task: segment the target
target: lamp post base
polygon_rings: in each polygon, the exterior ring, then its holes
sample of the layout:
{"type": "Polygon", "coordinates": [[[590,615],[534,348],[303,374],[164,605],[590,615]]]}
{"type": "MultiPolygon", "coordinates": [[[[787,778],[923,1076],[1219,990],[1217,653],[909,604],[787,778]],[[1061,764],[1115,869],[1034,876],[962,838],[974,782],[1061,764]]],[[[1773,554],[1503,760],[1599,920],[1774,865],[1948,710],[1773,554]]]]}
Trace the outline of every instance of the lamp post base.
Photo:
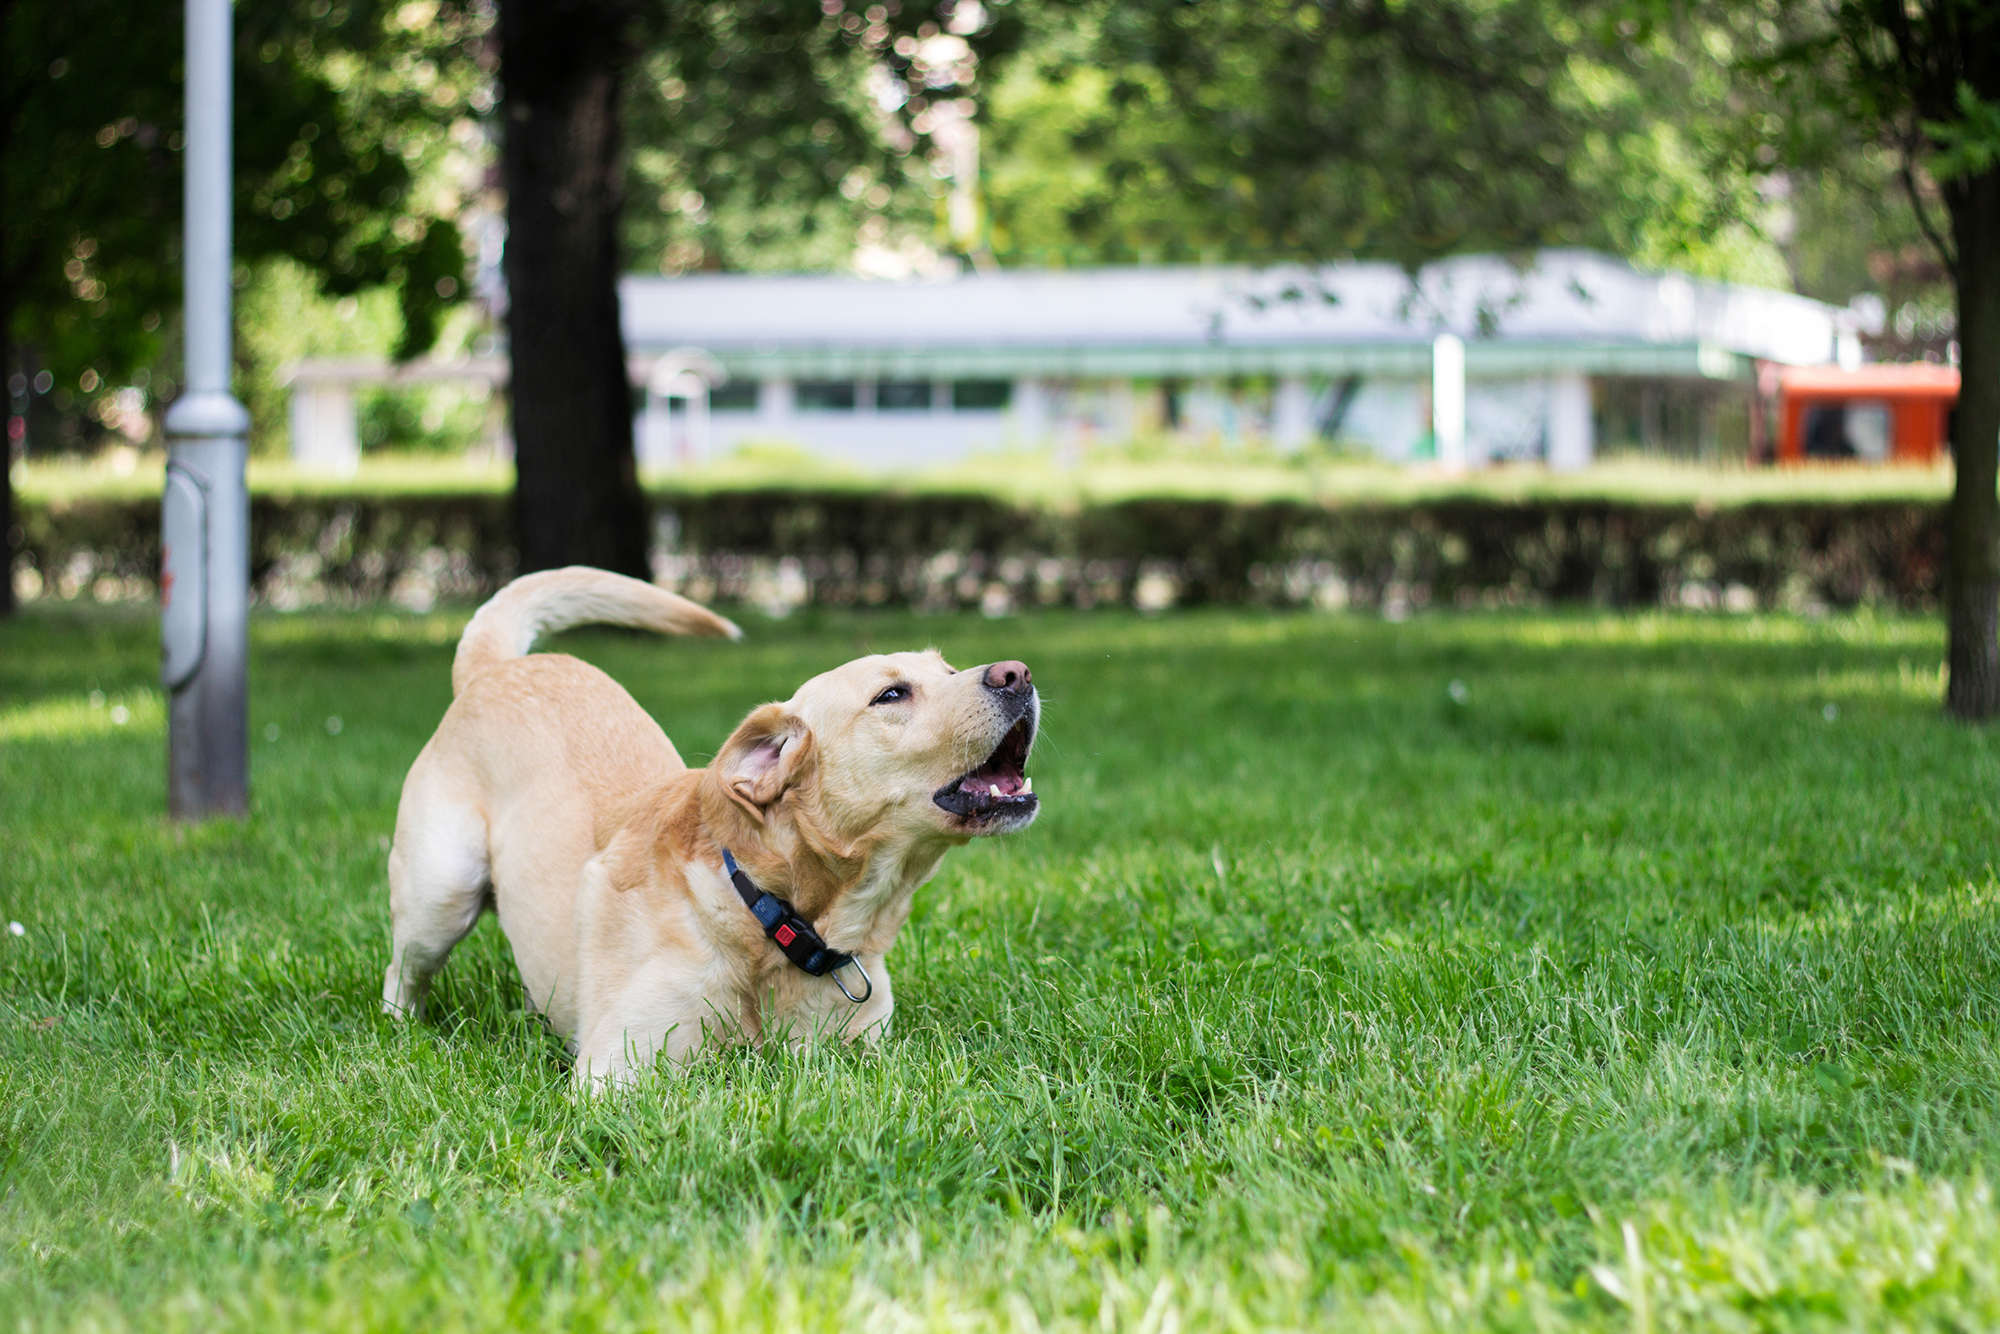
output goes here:
{"type": "Polygon", "coordinates": [[[249,519],[245,472],[248,445],[242,433],[170,437],[168,487],[163,507],[162,598],[163,683],[168,695],[168,806],[173,820],[196,821],[218,816],[241,818],[248,814],[247,630],[249,550],[249,519]]]}

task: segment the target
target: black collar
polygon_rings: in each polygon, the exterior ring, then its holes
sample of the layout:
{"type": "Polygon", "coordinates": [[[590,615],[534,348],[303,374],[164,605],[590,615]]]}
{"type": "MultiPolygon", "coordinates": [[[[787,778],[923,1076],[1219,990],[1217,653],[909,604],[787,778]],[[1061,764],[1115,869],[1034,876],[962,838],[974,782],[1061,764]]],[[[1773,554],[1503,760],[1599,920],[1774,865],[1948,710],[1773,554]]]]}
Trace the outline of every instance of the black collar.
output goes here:
{"type": "Polygon", "coordinates": [[[729,850],[725,847],[722,852],[729,879],[745,905],[771,939],[793,964],[809,975],[816,977],[834,973],[834,981],[844,995],[857,1005],[872,997],[872,979],[854,955],[830,949],[810,922],[801,917],[789,901],[760,889],[739,866],[729,850]],[[853,962],[867,985],[862,996],[854,997],[836,971],[853,962]]]}

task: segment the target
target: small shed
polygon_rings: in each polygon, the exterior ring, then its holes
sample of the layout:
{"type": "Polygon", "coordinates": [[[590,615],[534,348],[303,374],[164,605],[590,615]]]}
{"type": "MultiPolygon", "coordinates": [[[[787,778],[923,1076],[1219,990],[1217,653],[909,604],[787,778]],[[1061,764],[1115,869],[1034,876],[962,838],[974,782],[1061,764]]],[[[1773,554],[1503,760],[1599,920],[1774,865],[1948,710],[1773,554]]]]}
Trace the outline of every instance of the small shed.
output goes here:
{"type": "Polygon", "coordinates": [[[1779,371],[1779,426],[1776,455],[1780,463],[1845,460],[1872,463],[1932,463],[1942,458],[1948,448],[1950,415],[1958,396],[1961,375],[1956,368],[1931,364],[1865,364],[1849,371],[1832,365],[1786,367],[1779,371]]]}

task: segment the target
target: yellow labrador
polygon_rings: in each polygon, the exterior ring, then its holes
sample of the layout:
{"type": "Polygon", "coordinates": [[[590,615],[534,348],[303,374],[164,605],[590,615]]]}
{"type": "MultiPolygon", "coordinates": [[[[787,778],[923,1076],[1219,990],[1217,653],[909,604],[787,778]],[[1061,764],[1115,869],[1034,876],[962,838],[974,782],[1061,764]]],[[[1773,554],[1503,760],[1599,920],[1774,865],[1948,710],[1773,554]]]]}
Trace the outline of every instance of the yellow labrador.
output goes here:
{"type": "Polygon", "coordinates": [[[694,603],[640,581],[580,566],[517,578],[476,613],[459,644],[453,668],[454,701],[405,780],[389,862],[393,944],[382,1001],[391,1014],[418,1014],[432,978],[485,909],[496,909],[531,1002],[573,1046],[580,1085],[625,1078],[663,1052],[678,1059],[708,1040],[834,1032],[849,1037],[880,1032],[893,1006],[885,957],[922,886],[952,845],[1029,826],[1039,809],[1024,769],[1038,728],[1039,700],[1025,664],[1006,661],[960,673],[934,651],[863,657],[807,681],[790,700],[753,709],[706,769],[688,770],[659,726],[605,673],[566,655],[528,653],[540,633],[597,621],[675,633],[740,637],[735,625],[694,603]]]}

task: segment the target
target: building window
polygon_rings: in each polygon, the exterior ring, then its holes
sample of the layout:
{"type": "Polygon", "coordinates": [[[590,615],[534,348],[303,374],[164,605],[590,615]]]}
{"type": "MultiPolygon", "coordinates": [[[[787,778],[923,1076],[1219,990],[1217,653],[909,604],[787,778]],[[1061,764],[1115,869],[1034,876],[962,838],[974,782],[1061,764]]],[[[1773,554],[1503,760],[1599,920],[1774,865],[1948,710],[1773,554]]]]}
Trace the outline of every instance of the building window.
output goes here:
{"type": "Polygon", "coordinates": [[[1887,403],[1878,401],[1856,401],[1843,404],[1814,405],[1807,409],[1804,425],[1804,452],[1808,458],[1853,459],[1876,462],[1886,459],[1891,452],[1890,411],[1887,403]]]}
{"type": "Polygon", "coordinates": [[[932,385],[929,381],[883,380],[876,387],[876,406],[878,411],[928,411],[932,404],[932,385]]]}
{"type": "Polygon", "coordinates": [[[856,384],[852,381],[827,381],[808,380],[796,382],[794,394],[795,406],[802,410],[837,411],[853,411],[856,406],[856,384]]]}
{"type": "Polygon", "coordinates": [[[1011,397],[1011,382],[1004,380],[959,380],[952,384],[952,405],[955,410],[999,410],[1008,407],[1011,397]]]}
{"type": "Polygon", "coordinates": [[[710,408],[717,411],[741,411],[754,410],[758,407],[760,385],[757,380],[732,379],[710,390],[710,408]]]}

